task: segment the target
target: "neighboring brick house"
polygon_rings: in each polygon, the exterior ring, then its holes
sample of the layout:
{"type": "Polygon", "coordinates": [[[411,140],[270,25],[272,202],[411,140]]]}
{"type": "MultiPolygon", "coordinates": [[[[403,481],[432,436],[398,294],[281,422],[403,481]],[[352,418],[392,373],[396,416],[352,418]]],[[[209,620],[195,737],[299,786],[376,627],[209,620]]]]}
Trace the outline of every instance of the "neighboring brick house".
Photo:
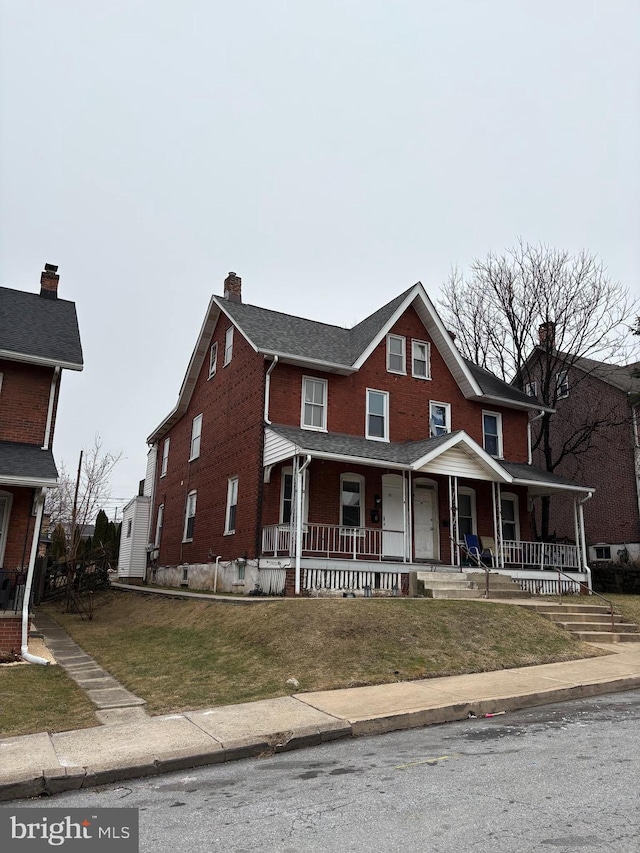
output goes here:
{"type": "MultiPolygon", "coordinates": [[[[577,453],[568,453],[555,470],[563,476],[588,482],[595,488],[594,494],[584,505],[584,523],[590,561],[640,559],[640,446],[638,430],[638,408],[636,400],[640,394],[640,378],[633,375],[640,370],[640,362],[623,366],[570,355],[552,350],[555,361],[552,366],[552,402],[556,413],[552,415],[550,434],[551,449],[555,459],[564,445],[571,447],[577,435],[585,440],[577,453]]],[[[558,538],[575,540],[574,520],[566,504],[553,498],[550,502],[551,532],[558,538]]],[[[533,379],[526,390],[536,393],[541,389],[535,385],[536,367],[533,359],[530,373],[533,379]]],[[[536,461],[542,465],[542,454],[536,453],[536,461]]],[[[541,351],[541,358],[546,359],[548,353],[541,351]]]]}
{"type": "Polygon", "coordinates": [[[57,473],[52,448],[62,369],[83,370],[82,352],[74,303],[59,299],[57,267],[47,264],[41,276],[40,294],[0,287],[0,650],[20,650],[21,630],[20,620],[21,594],[37,553],[46,488],[57,486],[57,473]]]}
{"type": "MultiPolygon", "coordinates": [[[[545,554],[531,539],[529,503],[532,496],[560,491],[582,497],[588,490],[532,467],[529,463],[529,412],[540,408],[531,398],[462,358],[421,284],[414,285],[350,330],[243,304],[240,279],[232,272],[225,281],[225,297],[212,296],[175,408],[147,439],[151,447],[144,493],[131,506],[149,503],[147,534],[154,582],[251,591],[256,583],[265,591],[280,591],[285,582],[294,593],[321,587],[406,591],[408,570],[426,566],[460,566],[463,533],[476,533],[498,544],[500,567],[540,568],[545,554]]],[[[132,580],[143,576],[139,558],[134,571],[130,560],[118,568],[121,578],[132,580]]],[[[585,573],[576,549],[561,564],[585,573]]],[[[136,526],[132,508],[129,532],[133,554],[136,526]]]]}

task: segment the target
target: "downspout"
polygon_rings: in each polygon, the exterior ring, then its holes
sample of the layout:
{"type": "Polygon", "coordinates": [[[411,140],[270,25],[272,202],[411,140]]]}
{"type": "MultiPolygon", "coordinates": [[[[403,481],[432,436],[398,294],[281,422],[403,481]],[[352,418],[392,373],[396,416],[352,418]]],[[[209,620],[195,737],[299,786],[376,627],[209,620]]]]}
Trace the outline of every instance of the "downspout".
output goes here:
{"type": "Polygon", "coordinates": [[[51,434],[51,430],[56,389],[60,372],[60,366],[55,366],[51,383],[47,417],[43,444],[41,450],[48,450],[49,448],[51,434]]]}
{"type": "Polygon", "coordinates": [[[497,564],[496,568],[500,568],[500,557],[498,531],[498,522],[497,501],[496,497],[497,491],[497,482],[492,481],[491,484],[493,518],[494,541],[495,553],[494,556],[497,564]]]}
{"type": "Polygon", "coordinates": [[[587,555],[585,534],[583,505],[592,498],[593,494],[594,493],[590,492],[584,498],[578,501],[580,535],[582,552],[583,566],[587,576],[588,587],[590,594],[592,591],[592,582],[591,571],[587,563],[587,555]]]}
{"type": "Polygon", "coordinates": [[[308,453],[303,464],[298,467],[296,474],[296,549],[295,572],[295,594],[300,595],[301,577],[301,561],[302,539],[302,512],[303,508],[302,493],[302,486],[304,474],[311,461],[312,456],[308,453]]]}
{"type": "Polygon", "coordinates": [[[38,543],[44,508],[44,503],[47,489],[43,487],[36,499],[37,503],[37,509],[30,557],[23,599],[22,614],[22,628],[21,657],[26,661],[33,664],[48,665],[49,661],[44,658],[30,654],[28,648],[29,607],[36,557],[37,557],[38,543]]]}
{"type": "Polygon", "coordinates": [[[268,369],[266,374],[265,385],[264,419],[266,424],[271,424],[271,420],[269,419],[270,397],[270,377],[279,360],[279,356],[275,355],[271,364],[268,369]]]}
{"type": "Polygon", "coordinates": [[[532,433],[531,426],[534,422],[543,417],[545,413],[542,409],[537,416],[528,421],[527,426],[528,455],[528,464],[531,465],[532,463],[532,433]]]}

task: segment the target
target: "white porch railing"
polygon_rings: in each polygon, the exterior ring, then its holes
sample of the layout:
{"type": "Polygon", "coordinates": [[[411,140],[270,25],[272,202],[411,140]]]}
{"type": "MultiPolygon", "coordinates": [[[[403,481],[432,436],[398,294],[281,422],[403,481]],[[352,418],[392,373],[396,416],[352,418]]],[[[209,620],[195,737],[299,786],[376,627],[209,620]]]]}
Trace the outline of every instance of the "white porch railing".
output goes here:
{"type": "Polygon", "coordinates": [[[505,567],[512,566],[520,566],[541,569],[580,570],[580,560],[577,546],[563,544],[536,542],[503,540],[502,549],[505,567]]]}
{"type": "Polygon", "coordinates": [[[305,569],[304,588],[308,590],[325,590],[362,591],[384,590],[397,595],[401,595],[401,576],[399,572],[382,571],[378,572],[370,571],[331,569],[305,569]]]}
{"type": "MultiPolygon", "coordinates": [[[[380,560],[385,557],[403,560],[405,535],[403,531],[391,530],[382,530],[378,528],[355,528],[336,525],[307,524],[303,525],[302,538],[302,554],[310,556],[334,557],[339,556],[344,559],[375,559],[380,560]]],[[[292,537],[290,525],[272,525],[262,528],[262,554],[275,556],[290,555],[292,551],[292,537]]]]}

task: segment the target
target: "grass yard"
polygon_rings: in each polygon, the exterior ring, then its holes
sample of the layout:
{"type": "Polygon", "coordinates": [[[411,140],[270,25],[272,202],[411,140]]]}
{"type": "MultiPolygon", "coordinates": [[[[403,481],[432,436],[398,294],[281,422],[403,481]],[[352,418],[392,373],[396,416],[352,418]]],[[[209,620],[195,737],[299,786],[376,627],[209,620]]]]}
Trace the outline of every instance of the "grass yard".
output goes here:
{"type": "Polygon", "coordinates": [[[613,602],[615,609],[624,617],[626,621],[640,625],[640,595],[628,595],[603,593],[605,597],[613,602]]]}
{"type": "Polygon", "coordinates": [[[99,725],[94,713],[94,707],[85,694],[66,674],[59,666],[46,666],[25,664],[14,666],[0,666],[0,738],[46,731],[56,732],[99,725]]]}
{"type": "Polygon", "coordinates": [[[51,605],[48,610],[82,647],[134,693],[146,699],[151,713],[165,713],[268,698],[296,692],[375,684],[575,659],[602,654],[599,649],[581,644],[543,618],[516,606],[464,601],[388,599],[288,600],[239,607],[217,602],[171,599],[154,595],[113,590],[96,595],[94,622],[84,622],[76,615],[62,613],[51,605]],[[293,676],[300,684],[295,690],[285,682],[293,676]]]}

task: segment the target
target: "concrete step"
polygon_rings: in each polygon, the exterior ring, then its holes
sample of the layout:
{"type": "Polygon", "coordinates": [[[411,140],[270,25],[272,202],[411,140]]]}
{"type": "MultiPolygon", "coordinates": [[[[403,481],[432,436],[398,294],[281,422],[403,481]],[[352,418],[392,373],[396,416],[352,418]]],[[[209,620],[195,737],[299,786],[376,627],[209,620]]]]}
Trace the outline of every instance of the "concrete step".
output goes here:
{"type": "Polygon", "coordinates": [[[483,596],[482,591],[475,589],[434,589],[429,590],[433,599],[477,599],[483,596]]]}
{"type": "MultiPolygon", "coordinates": [[[[554,622],[568,622],[581,623],[600,622],[610,624],[611,620],[610,613],[586,612],[574,613],[565,611],[561,612],[551,612],[538,610],[537,613],[554,622]]],[[[621,623],[624,621],[622,616],[614,613],[614,622],[621,623]]]]}
{"type": "Polygon", "coordinates": [[[579,613],[592,614],[603,613],[610,614],[610,609],[603,605],[575,604],[557,604],[541,602],[536,602],[529,605],[534,609],[545,614],[552,613],[564,613],[575,614],[579,613]]]}
{"type": "Polygon", "coordinates": [[[459,581],[463,582],[467,580],[467,576],[459,571],[417,571],[417,580],[428,581],[459,581]]]}
{"type": "Polygon", "coordinates": [[[602,643],[633,642],[640,642],[640,633],[615,633],[603,631],[578,631],[571,634],[578,639],[585,642],[602,643]]]}
{"type": "MultiPolygon", "coordinates": [[[[489,594],[489,598],[502,599],[531,599],[531,592],[516,588],[511,589],[495,588],[490,585],[489,594]]],[[[481,588],[482,595],[484,593],[484,588],[481,588]]]]}
{"type": "Polygon", "coordinates": [[[555,624],[572,633],[579,633],[592,631],[599,632],[606,631],[610,633],[633,633],[640,634],[640,631],[637,625],[630,623],[626,623],[618,622],[613,629],[610,621],[585,622],[562,621],[562,622],[554,620],[555,624]]]}
{"type": "Polygon", "coordinates": [[[477,585],[470,581],[464,580],[435,580],[418,578],[418,580],[422,582],[425,588],[434,589],[473,589],[477,588],[477,585]]]}

